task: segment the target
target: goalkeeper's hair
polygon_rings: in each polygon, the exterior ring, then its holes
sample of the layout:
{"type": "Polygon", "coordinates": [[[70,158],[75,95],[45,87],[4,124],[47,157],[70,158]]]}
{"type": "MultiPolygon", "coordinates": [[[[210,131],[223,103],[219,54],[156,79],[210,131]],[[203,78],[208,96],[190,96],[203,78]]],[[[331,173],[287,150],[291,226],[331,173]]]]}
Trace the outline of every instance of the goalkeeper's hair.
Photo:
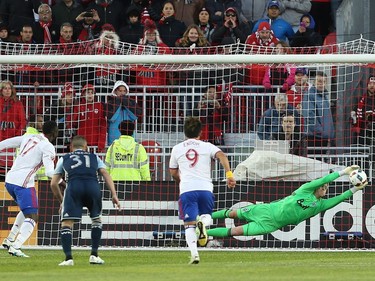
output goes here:
{"type": "Polygon", "coordinates": [[[188,117],[185,121],[184,128],[184,132],[186,137],[191,138],[195,138],[199,136],[201,132],[202,128],[202,124],[199,118],[195,117],[188,117]]]}

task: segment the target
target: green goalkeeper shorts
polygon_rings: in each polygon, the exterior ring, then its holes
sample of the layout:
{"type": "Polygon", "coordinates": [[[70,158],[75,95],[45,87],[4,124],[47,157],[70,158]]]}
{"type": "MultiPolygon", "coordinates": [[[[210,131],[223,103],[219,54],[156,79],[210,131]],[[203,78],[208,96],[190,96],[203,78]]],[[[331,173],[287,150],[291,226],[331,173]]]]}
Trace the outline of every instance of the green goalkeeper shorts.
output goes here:
{"type": "Polygon", "coordinates": [[[260,204],[256,205],[249,205],[244,207],[237,210],[237,215],[239,219],[246,220],[248,223],[245,225],[243,225],[244,235],[247,236],[252,236],[270,233],[279,229],[279,226],[275,222],[271,215],[271,208],[269,204],[260,204]]]}

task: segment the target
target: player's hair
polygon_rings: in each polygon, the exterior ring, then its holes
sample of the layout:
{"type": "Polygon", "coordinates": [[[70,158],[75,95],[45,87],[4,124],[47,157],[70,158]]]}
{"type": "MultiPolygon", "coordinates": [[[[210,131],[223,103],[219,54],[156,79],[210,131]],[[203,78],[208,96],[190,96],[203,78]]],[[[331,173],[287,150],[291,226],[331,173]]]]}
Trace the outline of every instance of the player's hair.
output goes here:
{"type": "Polygon", "coordinates": [[[186,137],[191,138],[195,138],[199,136],[202,129],[202,124],[199,118],[195,117],[188,117],[185,122],[184,127],[184,132],[186,137]]]}
{"type": "Polygon", "coordinates": [[[87,141],[85,137],[80,135],[77,135],[72,138],[71,145],[73,149],[85,149],[87,145],[87,141]]]}
{"type": "Polygon", "coordinates": [[[52,134],[54,132],[58,129],[58,126],[56,122],[51,120],[52,121],[48,121],[44,122],[42,130],[43,132],[43,134],[48,135],[52,134]]]}
{"type": "Polygon", "coordinates": [[[127,120],[125,120],[120,123],[118,127],[121,133],[121,135],[125,135],[132,136],[134,132],[135,128],[135,126],[134,122],[127,120]]]}

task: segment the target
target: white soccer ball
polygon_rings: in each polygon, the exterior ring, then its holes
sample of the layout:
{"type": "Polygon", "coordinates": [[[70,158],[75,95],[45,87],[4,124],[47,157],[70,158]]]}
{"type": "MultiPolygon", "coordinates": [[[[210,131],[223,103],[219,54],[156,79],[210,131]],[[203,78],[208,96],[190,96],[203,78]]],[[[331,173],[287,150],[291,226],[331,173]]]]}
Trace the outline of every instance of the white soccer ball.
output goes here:
{"type": "Polygon", "coordinates": [[[366,173],[362,170],[355,170],[357,171],[353,171],[349,176],[350,181],[353,185],[354,186],[359,186],[367,182],[367,177],[366,173]]]}

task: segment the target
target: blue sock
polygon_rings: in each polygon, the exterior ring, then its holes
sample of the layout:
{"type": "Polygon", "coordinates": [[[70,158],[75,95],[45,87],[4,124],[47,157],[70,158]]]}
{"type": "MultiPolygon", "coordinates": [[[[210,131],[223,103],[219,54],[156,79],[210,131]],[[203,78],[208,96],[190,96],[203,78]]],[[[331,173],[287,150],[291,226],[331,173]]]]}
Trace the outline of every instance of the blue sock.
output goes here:
{"type": "Polygon", "coordinates": [[[71,249],[72,241],[72,232],[71,228],[67,227],[63,227],[61,230],[61,239],[62,247],[66,257],[65,261],[66,260],[72,259],[72,253],[71,249]]]}
{"type": "Polygon", "coordinates": [[[91,255],[97,256],[98,254],[98,250],[101,239],[102,233],[102,226],[101,224],[99,225],[92,225],[91,234],[92,246],[91,255]]]}

